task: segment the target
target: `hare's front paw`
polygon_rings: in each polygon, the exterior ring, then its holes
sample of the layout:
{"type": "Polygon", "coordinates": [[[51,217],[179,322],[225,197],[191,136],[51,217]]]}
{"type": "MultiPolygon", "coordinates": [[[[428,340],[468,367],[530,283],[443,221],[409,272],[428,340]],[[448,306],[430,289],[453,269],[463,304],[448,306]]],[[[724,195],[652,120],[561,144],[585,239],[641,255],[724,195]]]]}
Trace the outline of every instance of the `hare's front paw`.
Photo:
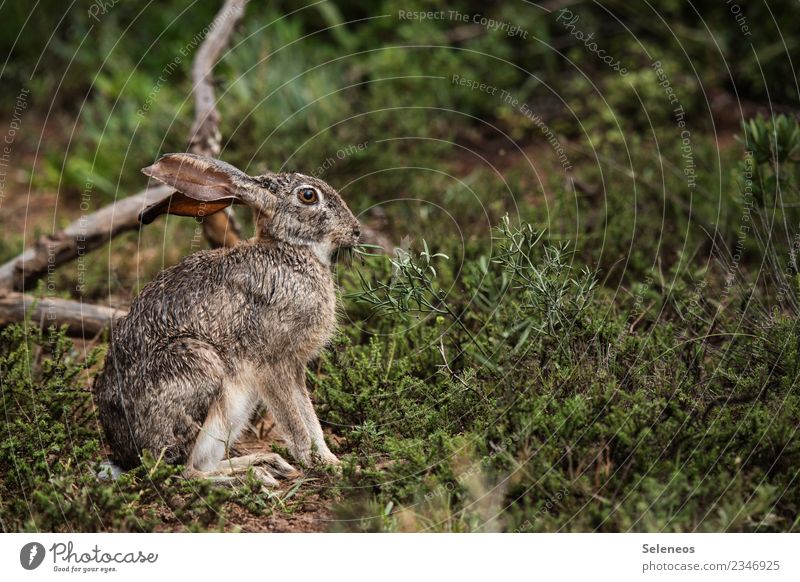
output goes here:
{"type": "Polygon", "coordinates": [[[342,463],[333,453],[328,450],[315,452],[316,470],[327,474],[330,476],[341,477],[343,473],[342,463]]]}
{"type": "Polygon", "coordinates": [[[314,464],[314,460],[313,455],[311,449],[300,449],[293,447],[290,450],[291,456],[304,468],[309,468],[314,464]]]}
{"type": "Polygon", "coordinates": [[[327,447],[322,450],[314,450],[310,449],[306,450],[293,450],[292,455],[304,468],[308,468],[321,465],[339,467],[341,462],[327,447]]]}
{"type": "Polygon", "coordinates": [[[320,463],[325,465],[340,466],[341,462],[333,453],[328,450],[317,453],[317,457],[320,463]]]}

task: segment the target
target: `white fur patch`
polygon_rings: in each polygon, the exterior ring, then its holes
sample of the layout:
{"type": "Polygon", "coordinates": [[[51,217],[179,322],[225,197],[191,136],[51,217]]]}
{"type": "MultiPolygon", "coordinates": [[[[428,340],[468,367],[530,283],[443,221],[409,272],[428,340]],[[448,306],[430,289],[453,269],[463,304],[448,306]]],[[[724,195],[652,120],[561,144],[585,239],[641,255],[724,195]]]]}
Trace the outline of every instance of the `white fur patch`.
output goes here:
{"type": "Polygon", "coordinates": [[[219,414],[216,410],[212,410],[202,427],[194,446],[191,456],[190,465],[199,471],[205,472],[213,470],[224,457],[225,447],[226,441],[219,414]]]}
{"type": "Polygon", "coordinates": [[[327,266],[331,266],[331,257],[333,249],[331,244],[326,242],[317,242],[310,245],[313,251],[323,265],[327,266]]]}
{"type": "Polygon", "coordinates": [[[239,374],[224,381],[222,401],[219,406],[213,406],[200,432],[191,455],[191,466],[200,471],[212,471],[225,457],[226,453],[235,443],[246,426],[258,403],[258,383],[255,368],[249,364],[243,364],[239,369],[239,374]]]}

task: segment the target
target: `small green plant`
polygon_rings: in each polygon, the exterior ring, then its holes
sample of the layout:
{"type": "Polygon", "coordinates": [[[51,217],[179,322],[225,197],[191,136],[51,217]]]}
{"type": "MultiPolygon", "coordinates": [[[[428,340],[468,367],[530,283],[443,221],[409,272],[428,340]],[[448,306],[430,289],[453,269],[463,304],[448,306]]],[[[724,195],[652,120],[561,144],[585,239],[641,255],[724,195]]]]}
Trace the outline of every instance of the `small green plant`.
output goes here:
{"type": "Polygon", "coordinates": [[[360,293],[352,293],[348,297],[371,304],[377,312],[400,313],[415,312],[421,314],[445,314],[449,313],[440,291],[435,285],[436,271],[432,262],[438,258],[449,259],[444,253],[430,253],[427,243],[423,240],[424,250],[415,258],[409,250],[397,249],[397,257],[389,259],[392,267],[392,279],[388,282],[378,282],[374,284],[361,277],[363,287],[360,293]]]}
{"type": "Polygon", "coordinates": [[[499,252],[494,260],[510,278],[512,287],[517,292],[519,299],[520,321],[507,332],[518,337],[514,349],[519,350],[530,338],[533,332],[554,341],[560,350],[568,350],[569,343],[561,341],[573,327],[580,324],[597,283],[594,274],[586,267],[582,268],[578,276],[573,276],[574,266],[566,260],[575,256],[568,251],[568,242],[544,246],[542,259],[538,259],[535,254],[543,233],[536,231],[529,223],[513,227],[507,214],[497,228],[499,252]]]}
{"type": "Polygon", "coordinates": [[[743,141],[746,149],[753,152],[758,163],[782,164],[791,161],[800,161],[800,123],[794,118],[781,114],[768,121],[761,116],[742,122],[744,136],[743,141]]]}
{"type": "Polygon", "coordinates": [[[359,272],[361,287],[360,291],[349,294],[348,298],[357,300],[371,305],[377,313],[390,313],[446,316],[467,335],[472,345],[485,355],[487,354],[462,318],[448,302],[446,293],[436,284],[437,272],[433,262],[437,259],[450,259],[446,254],[438,252],[434,253],[430,252],[427,242],[422,240],[423,250],[415,257],[411,250],[397,249],[395,258],[389,258],[393,275],[389,281],[370,282],[359,272]]]}
{"type": "Polygon", "coordinates": [[[751,257],[763,262],[755,284],[765,285],[765,291],[781,309],[797,313],[797,277],[800,270],[797,257],[800,252],[800,241],[791,227],[778,229],[777,225],[796,225],[800,220],[800,121],[784,114],[768,120],[760,117],[744,122],[742,141],[747,151],[736,172],[738,185],[736,200],[740,204],[742,217],[738,230],[736,243],[728,251],[730,255],[728,278],[733,281],[742,261],[751,257]]]}

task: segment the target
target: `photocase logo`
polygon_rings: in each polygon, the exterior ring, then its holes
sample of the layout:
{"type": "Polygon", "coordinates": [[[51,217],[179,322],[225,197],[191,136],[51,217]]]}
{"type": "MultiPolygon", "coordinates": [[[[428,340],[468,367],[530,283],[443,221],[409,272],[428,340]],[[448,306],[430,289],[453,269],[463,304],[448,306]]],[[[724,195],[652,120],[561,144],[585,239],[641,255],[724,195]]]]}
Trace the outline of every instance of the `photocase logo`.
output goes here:
{"type": "Polygon", "coordinates": [[[20,552],[20,562],[23,568],[27,570],[33,570],[40,566],[45,557],[45,549],[42,544],[35,542],[30,542],[23,546],[20,552]]]}

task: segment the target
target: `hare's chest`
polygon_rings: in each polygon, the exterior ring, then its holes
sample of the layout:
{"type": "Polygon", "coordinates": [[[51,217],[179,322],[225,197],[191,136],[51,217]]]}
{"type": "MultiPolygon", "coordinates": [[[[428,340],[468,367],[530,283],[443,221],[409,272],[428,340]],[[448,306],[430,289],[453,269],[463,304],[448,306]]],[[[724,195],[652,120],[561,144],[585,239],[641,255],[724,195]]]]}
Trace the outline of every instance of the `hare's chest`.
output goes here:
{"type": "Polygon", "coordinates": [[[263,322],[265,335],[270,338],[275,351],[285,351],[295,358],[308,360],[316,356],[333,335],[336,324],[336,295],[334,283],[329,273],[297,278],[287,285],[286,293],[282,295],[264,315],[263,322]]]}
{"type": "Polygon", "coordinates": [[[294,335],[299,345],[298,351],[307,353],[308,358],[315,357],[318,353],[331,338],[335,331],[336,321],[336,296],[332,282],[320,288],[309,301],[303,301],[298,307],[296,314],[295,325],[293,325],[294,335]]]}

